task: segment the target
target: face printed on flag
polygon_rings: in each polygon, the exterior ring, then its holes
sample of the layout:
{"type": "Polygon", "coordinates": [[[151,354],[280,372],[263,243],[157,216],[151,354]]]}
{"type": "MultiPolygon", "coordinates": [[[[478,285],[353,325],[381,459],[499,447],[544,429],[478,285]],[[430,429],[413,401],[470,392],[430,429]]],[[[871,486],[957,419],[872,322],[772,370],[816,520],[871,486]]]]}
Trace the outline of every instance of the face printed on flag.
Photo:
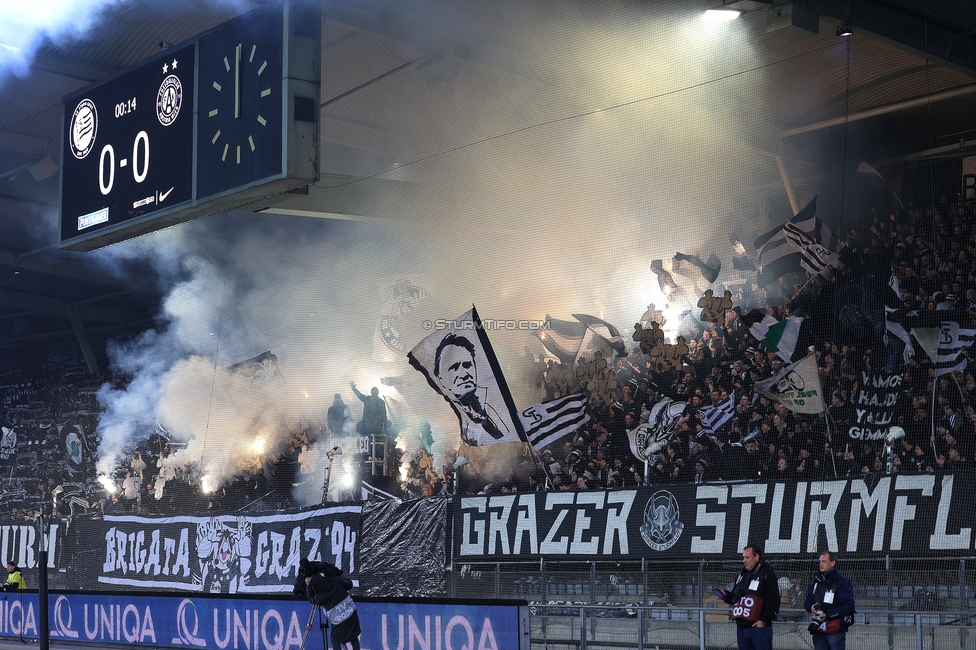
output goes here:
{"type": "Polygon", "coordinates": [[[522,440],[517,423],[517,415],[492,349],[475,310],[471,310],[453,321],[450,327],[437,331],[424,339],[408,354],[410,363],[427,377],[428,383],[448,401],[459,418],[461,439],[470,445],[482,445],[522,440]]]}

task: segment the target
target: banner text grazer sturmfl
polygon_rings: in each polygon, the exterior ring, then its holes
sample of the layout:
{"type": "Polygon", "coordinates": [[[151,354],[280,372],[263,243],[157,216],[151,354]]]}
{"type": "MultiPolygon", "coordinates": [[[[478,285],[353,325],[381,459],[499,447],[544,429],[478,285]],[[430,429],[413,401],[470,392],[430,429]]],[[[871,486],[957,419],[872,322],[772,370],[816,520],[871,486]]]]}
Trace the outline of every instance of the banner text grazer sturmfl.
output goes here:
{"type": "Polygon", "coordinates": [[[761,543],[769,555],[806,557],[824,550],[861,556],[918,556],[971,555],[974,547],[973,523],[976,518],[976,503],[971,497],[972,473],[940,475],[924,474],[791,482],[665,485],[608,491],[561,491],[498,495],[455,497],[452,506],[454,555],[460,561],[500,561],[539,557],[565,560],[628,559],[699,560],[734,556],[749,542],[761,543]]]}

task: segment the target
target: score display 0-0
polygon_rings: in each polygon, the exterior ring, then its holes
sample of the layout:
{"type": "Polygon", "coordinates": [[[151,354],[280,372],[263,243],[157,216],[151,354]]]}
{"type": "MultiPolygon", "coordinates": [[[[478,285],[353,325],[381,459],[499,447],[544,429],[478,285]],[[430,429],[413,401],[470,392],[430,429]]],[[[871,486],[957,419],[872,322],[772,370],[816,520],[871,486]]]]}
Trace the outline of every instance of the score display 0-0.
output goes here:
{"type": "Polygon", "coordinates": [[[123,222],[189,201],[192,197],[193,87],[195,46],[166,51],[137,68],[103,84],[90,87],[65,100],[63,153],[61,241],[65,241],[89,232],[123,222]]]}

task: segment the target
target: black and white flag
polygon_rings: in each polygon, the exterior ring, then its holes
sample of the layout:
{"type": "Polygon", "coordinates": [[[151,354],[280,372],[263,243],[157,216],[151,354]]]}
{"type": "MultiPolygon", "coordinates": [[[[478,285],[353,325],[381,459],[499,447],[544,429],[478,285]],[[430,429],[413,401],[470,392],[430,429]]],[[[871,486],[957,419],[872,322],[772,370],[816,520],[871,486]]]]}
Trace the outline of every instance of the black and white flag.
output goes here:
{"type": "MultiPolygon", "coordinates": [[[[758,254],[759,273],[757,279],[759,286],[767,285],[790,273],[801,273],[806,268],[803,254],[786,235],[785,224],[772,229],[753,242],[758,254]]],[[[830,251],[833,246],[833,235],[829,227],[816,217],[816,196],[814,199],[795,216],[787,222],[794,233],[802,233],[805,241],[810,241],[830,251]]]]}
{"type": "Polygon", "coordinates": [[[686,402],[676,402],[669,398],[663,398],[652,407],[647,422],[642,424],[627,432],[631,451],[636,458],[642,462],[646,459],[658,453],[670,441],[685,410],[686,402]]]}
{"type": "Polygon", "coordinates": [[[702,423],[709,432],[713,434],[732,419],[735,415],[735,394],[733,390],[727,399],[717,404],[702,407],[699,411],[699,416],[702,423]]]}
{"type": "MultiPolygon", "coordinates": [[[[722,268],[721,262],[714,252],[709,256],[707,263],[699,257],[694,255],[685,254],[677,252],[673,259],[679,263],[675,265],[674,270],[679,273],[688,274],[684,267],[679,262],[688,262],[691,266],[696,268],[704,280],[710,285],[715,282],[722,268]]],[[[693,275],[688,276],[694,279],[693,275]]]]}
{"type": "Polygon", "coordinates": [[[591,419],[586,412],[586,395],[582,393],[575,393],[564,397],[547,401],[528,408],[521,412],[522,425],[528,440],[536,450],[540,450],[562,437],[575,431],[587,423],[591,419]]]}
{"type": "Polygon", "coordinates": [[[582,354],[601,348],[607,355],[614,354],[621,357],[627,356],[626,346],[618,329],[606,321],[587,314],[572,314],[577,321],[568,321],[553,318],[547,314],[546,318],[547,328],[533,331],[546,349],[564,364],[575,367],[577,358],[582,354]]]}
{"type": "MultiPolygon", "coordinates": [[[[819,274],[836,262],[839,256],[814,238],[791,220],[783,225],[783,232],[789,242],[799,251],[801,256],[800,261],[801,266],[813,274],[819,274]]],[[[829,229],[817,219],[815,226],[820,228],[819,236],[823,237],[829,229]]]]}
{"type": "Polygon", "coordinates": [[[408,355],[409,364],[425,375],[429,385],[451,405],[459,420],[461,439],[469,445],[482,445],[526,440],[518,413],[501,369],[476,309],[473,308],[422,340],[408,355]]]}
{"type": "Polygon", "coordinates": [[[963,351],[972,346],[976,332],[976,327],[970,324],[963,325],[955,321],[943,321],[939,328],[913,328],[912,333],[935,364],[935,377],[965,369],[969,360],[963,355],[963,351]]]}
{"type": "Polygon", "coordinates": [[[892,324],[898,325],[906,331],[910,331],[912,335],[929,357],[935,366],[937,377],[967,367],[968,358],[962,353],[971,347],[976,337],[976,327],[969,318],[968,314],[960,310],[886,310],[886,319],[888,323],[888,330],[892,332],[892,324]]]}

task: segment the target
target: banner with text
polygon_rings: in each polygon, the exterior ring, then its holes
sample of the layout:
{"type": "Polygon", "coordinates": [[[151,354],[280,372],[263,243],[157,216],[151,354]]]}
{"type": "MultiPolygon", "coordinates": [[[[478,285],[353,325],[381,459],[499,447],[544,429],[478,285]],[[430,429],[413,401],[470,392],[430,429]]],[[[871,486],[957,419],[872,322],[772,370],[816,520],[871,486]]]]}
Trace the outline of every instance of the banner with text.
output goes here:
{"type": "MultiPolygon", "coordinates": [[[[303,600],[253,599],[222,597],[51,593],[48,598],[50,639],[54,642],[125,646],[268,650],[300,650],[312,606],[303,600]]],[[[356,605],[362,629],[362,648],[451,648],[528,650],[527,608],[516,602],[496,602],[484,605],[459,603],[360,602],[356,605]]],[[[0,602],[0,637],[38,639],[38,597],[35,592],[0,602]]],[[[314,628],[303,647],[307,650],[324,650],[323,635],[314,628]]]]}
{"type": "Polygon", "coordinates": [[[862,440],[881,440],[886,436],[892,423],[899,393],[901,389],[902,379],[901,375],[888,375],[884,373],[871,375],[862,371],[855,398],[853,418],[848,432],[851,439],[862,440]]]}
{"type": "MultiPolygon", "coordinates": [[[[37,568],[37,554],[40,549],[40,535],[37,525],[33,523],[6,521],[0,521],[0,555],[4,562],[12,559],[24,573],[30,589],[37,578],[27,571],[37,568]]],[[[57,562],[60,557],[64,541],[64,526],[55,521],[49,524],[47,534],[48,568],[59,566],[57,562]]]]}
{"type": "Polygon", "coordinates": [[[976,502],[971,498],[973,473],[939,475],[921,474],[803,482],[663,485],[611,491],[563,491],[460,497],[455,497],[452,506],[455,557],[462,561],[499,561],[543,556],[563,560],[590,560],[610,558],[680,560],[734,557],[748,542],[760,542],[771,556],[806,556],[827,550],[846,555],[972,555],[974,546],[973,523],[976,518],[976,502]]]}
{"type": "Polygon", "coordinates": [[[101,520],[80,521],[79,544],[93,550],[80,580],[84,589],[107,589],[109,585],[216,593],[254,593],[291,592],[301,558],[333,563],[358,584],[361,505],[355,504],[263,515],[248,514],[244,515],[225,514],[208,516],[153,517],[133,515],[107,515],[101,520]]]}

